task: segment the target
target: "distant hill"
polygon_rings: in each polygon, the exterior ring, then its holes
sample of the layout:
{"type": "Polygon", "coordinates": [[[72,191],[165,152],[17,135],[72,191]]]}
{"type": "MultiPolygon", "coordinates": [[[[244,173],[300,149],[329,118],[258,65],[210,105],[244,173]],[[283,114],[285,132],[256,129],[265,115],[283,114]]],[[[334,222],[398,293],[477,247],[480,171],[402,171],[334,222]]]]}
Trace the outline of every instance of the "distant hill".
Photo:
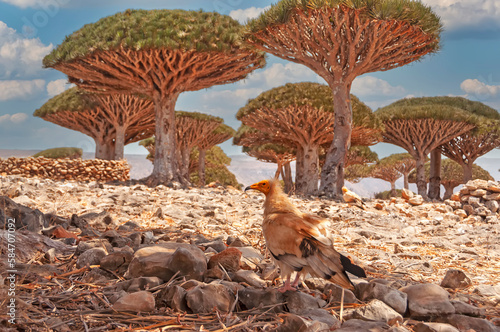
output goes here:
{"type": "MultiPolygon", "coordinates": [[[[229,157],[233,160],[228,168],[236,177],[238,182],[246,186],[264,179],[268,179],[274,176],[276,169],[276,164],[260,162],[253,158],[246,155],[234,155],[229,157]]],[[[363,197],[373,197],[375,193],[390,190],[390,183],[377,179],[369,178],[363,180],[358,183],[347,183],[348,187],[356,192],[363,197]]],[[[140,179],[149,175],[153,169],[153,165],[150,161],[146,159],[146,155],[133,155],[127,154],[125,157],[132,168],[130,174],[132,179],[140,179]]],[[[475,162],[490,173],[494,177],[496,181],[500,181],[500,158],[480,158],[475,162]]],[[[4,150],[0,149],[0,158],[17,157],[25,157],[32,156],[40,150],[4,150]]],[[[94,153],[84,152],[83,159],[90,159],[94,158],[94,153]]],[[[403,181],[401,179],[395,183],[398,189],[403,187],[403,181]]],[[[410,183],[410,190],[417,192],[416,185],[410,183]]],[[[294,173],[294,166],[292,163],[292,169],[294,173]]],[[[444,188],[441,192],[444,193],[444,188]]]]}

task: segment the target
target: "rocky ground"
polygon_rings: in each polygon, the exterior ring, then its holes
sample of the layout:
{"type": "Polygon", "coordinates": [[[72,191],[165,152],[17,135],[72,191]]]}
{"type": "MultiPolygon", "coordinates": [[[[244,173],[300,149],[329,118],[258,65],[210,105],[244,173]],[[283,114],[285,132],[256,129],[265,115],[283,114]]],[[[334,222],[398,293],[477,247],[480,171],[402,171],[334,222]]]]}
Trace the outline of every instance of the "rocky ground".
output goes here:
{"type": "MultiPolygon", "coordinates": [[[[307,279],[297,292],[280,293],[275,290],[280,283],[278,271],[267,256],[261,231],[263,195],[214,186],[203,189],[174,189],[161,186],[154,188],[132,183],[112,184],[64,182],[7,176],[0,178],[0,226],[1,271],[8,271],[9,233],[15,233],[15,325],[9,324],[12,314],[0,312],[0,331],[110,331],[114,330],[175,331],[463,331],[500,331],[500,224],[497,204],[493,203],[500,191],[498,184],[465,190],[457,200],[414,206],[401,199],[389,201],[369,201],[366,210],[329,200],[291,197],[299,209],[332,219],[337,249],[366,269],[367,279],[352,279],[357,287],[353,293],[321,280],[307,279]],[[15,217],[15,232],[9,221],[8,217],[15,217]]],[[[2,310],[11,302],[9,273],[1,273],[0,298],[2,310]]]]}

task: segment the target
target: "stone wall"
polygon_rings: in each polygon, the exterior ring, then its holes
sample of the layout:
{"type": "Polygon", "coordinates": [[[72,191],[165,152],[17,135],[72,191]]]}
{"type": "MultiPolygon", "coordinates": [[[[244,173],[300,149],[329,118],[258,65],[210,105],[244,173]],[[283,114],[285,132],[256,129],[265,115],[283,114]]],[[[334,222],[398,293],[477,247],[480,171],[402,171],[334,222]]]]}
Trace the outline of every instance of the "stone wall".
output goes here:
{"type": "Polygon", "coordinates": [[[99,181],[101,182],[114,181],[124,181],[130,179],[130,167],[126,161],[105,160],[95,159],[84,160],[80,159],[54,159],[41,157],[35,158],[31,157],[25,158],[17,158],[11,157],[11,158],[0,160],[0,174],[5,175],[17,175],[25,177],[34,177],[47,178],[55,180],[99,181]]]}
{"type": "Polygon", "coordinates": [[[462,217],[467,218],[472,221],[484,221],[489,222],[500,217],[500,184],[499,182],[476,179],[466,183],[460,191],[452,196],[450,200],[444,201],[455,209],[455,213],[462,214],[462,217]]]}

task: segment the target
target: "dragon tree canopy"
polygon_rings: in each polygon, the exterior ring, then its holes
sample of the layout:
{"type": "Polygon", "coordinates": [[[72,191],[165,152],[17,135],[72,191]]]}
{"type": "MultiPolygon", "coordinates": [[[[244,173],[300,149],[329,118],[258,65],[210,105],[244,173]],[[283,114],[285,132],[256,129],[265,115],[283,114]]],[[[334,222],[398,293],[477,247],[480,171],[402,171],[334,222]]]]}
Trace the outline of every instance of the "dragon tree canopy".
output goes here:
{"type": "MultiPolygon", "coordinates": [[[[304,58],[312,58],[317,61],[317,66],[336,76],[340,74],[351,82],[355,77],[365,73],[395,68],[419,59],[423,55],[439,51],[439,37],[442,30],[442,25],[438,16],[427,6],[416,0],[281,0],[256,18],[247,22],[247,35],[250,42],[260,46],[267,51],[290,61],[302,63],[304,58]],[[311,45],[315,43],[322,48],[304,47],[297,38],[289,37],[290,33],[307,35],[311,45]],[[334,63],[346,69],[343,73],[339,73],[334,63]],[[342,52],[343,47],[352,47],[349,53],[342,52]],[[330,29],[310,28],[324,26],[330,29]]],[[[329,81],[330,79],[318,72],[321,76],[329,81]]]]}

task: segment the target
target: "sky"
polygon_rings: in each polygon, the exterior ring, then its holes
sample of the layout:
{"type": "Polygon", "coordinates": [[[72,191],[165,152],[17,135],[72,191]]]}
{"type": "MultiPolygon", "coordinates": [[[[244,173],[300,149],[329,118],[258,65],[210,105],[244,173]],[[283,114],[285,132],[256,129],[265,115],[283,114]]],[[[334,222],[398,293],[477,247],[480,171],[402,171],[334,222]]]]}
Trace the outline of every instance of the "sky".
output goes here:
{"type": "MultiPolygon", "coordinates": [[[[242,23],[256,16],[277,0],[183,0],[143,0],[139,1],[123,0],[0,0],[0,149],[39,150],[64,146],[79,147],[88,152],[95,151],[95,145],[90,137],[45,121],[32,115],[35,110],[43,105],[47,100],[69,88],[65,75],[53,69],[43,69],[42,58],[63,41],[65,37],[85,25],[130,8],[155,9],[176,9],[214,11],[231,16],[242,23]]],[[[484,103],[500,111],[500,0],[422,0],[440,16],[444,26],[440,52],[426,56],[419,61],[390,71],[370,73],[356,78],[352,86],[352,92],[374,110],[406,97],[439,96],[461,96],[484,103]]],[[[267,56],[267,66],[254,72],[244,80],[195,92],[187,92],[180,95],[176,109],[206,113],[222,117],[226,123],[236,129],[241,125],[234,115],[250,99],[269,89],[291,82],[326,82],[305,66],[285,61],[273,56],[267,56]]],[[[381,157],[405,151],[390,144],[379,144],[371,148],[381,157]]],[[[221,145],[227,155],[241,155],[241,147],[233,146],[230,141],[221,145]]],[[[136,143],[126,146],[125,154],[147,154],[146,150],[136,143]]],[[[496,149],[484,157],[500,158],[500,149],[496,149]]]]}

